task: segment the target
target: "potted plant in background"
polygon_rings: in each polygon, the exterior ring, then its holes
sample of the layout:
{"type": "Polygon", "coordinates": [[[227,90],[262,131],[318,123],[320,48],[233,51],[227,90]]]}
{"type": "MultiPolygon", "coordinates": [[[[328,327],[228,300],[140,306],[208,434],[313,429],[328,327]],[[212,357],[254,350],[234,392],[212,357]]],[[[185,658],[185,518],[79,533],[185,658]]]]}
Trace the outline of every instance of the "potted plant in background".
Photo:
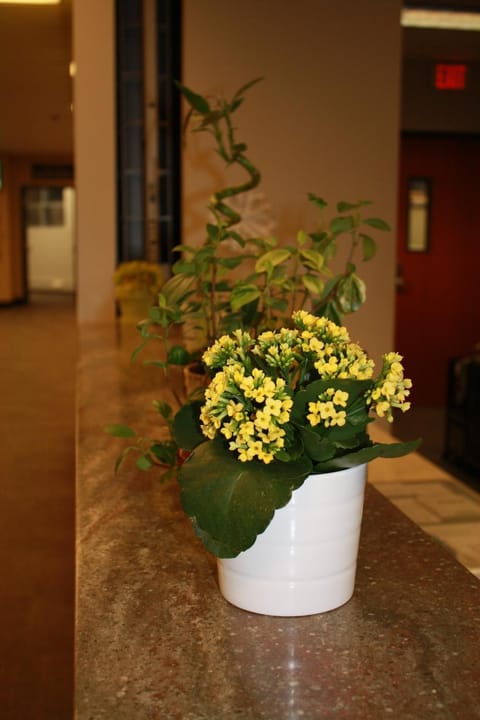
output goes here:
{"type": "Polygon", "coordinates": [[[135,323],[148,316],[149,309],[156,303],[156,297],[163,283],[163,273],[161,265],[141,260],[121,262],[115,270],[113,275],[114,291],[115,298],[119,306],[122,322],[135,323]]]}
{"type": "Polygon", "coordinates": [[[164,359],[158,362],[159,366],[198,364],[204,349],[220,335],[236,328],[247,328],[254,334],[287,323],[293,309],[307,309],[338,322],[347,314],[357,311],[366,300],[365,284],[357,274],[357,254],[364,261],[372,260],[376,251],[376,243],[370,231],[389,231],[389,226],[383,219],[363,214],[370,201],[338,202],[333,217],[327,217],[328,202],[311,192],[307,196],[319,213],[318,225],[311,233],[300,229],[292,243],[281,245],[276,237],[247,237],[238,230],[242,217],[230,204],[258,187],[262,175],[247,154],[247,144],[237,139],[232,117],[244,101],[246,92],[260,79],[245,84],[228,100],[222,97],[210,99],[178,85],[190,108],[185,125],[194,132],[208,133],[213,137],[216,151],[228,169],[234,168],[247,174],[245,181],[216,191],[207,205],[210,215],[204,240],[199,246],[183,244],[174,248],[183,255],[172,267],[172,275],[162,287],[157,306],[150,311],[148,319],[138,327],[143,340],[136,350],[134,357],[151,341],[159,341],[163,348],[164,359]],[[342,243],[346,257],[343,269],[335,272],[330,267],[342,243]],[[178,329],[182,330],[183,340],[178,344],[178,329]]]}
{"type": "MultiPolygon", "coordinates": [[[[360,250],[364,261],[373,258],[376,243],[365,229],[388,230],[385,221],[361,213],[368,202],[338,203],[336,216],[310,233],[299,231],[293,245],[282,246],[273,238],[245,238],[234,230],[240,216],[227,205],[228,198],[256,187],[261,174],[245,156],[246,145],[236,141],[230,115],[240,106],[248,83],[229,100],[215,103],[180,86],[192,109],[189,118],[198,118],[197,130],[212,132],[220,155],[229,164],[237,163],[249,174],[246,183],[217,192],[208,205],[214,222],[207,223],[205,242],[199,247],[179,246],[183,254],[158,296],[158,305],[150,309],[149,318],[138,326],[142,340],[133,357],[152,341],[161,343],[161,356],[154,363],[168,375],[172,366],[199,360],[206,373],[206,383],[185,398],[181,396],[175,409],[161,399],[154,404],[171,434],[167,440],[143,438],[127,425],[108,425],[108,432],[129,441],[116,466],[133,451],[138,469],[159,468],[165,478],[175,476],[180,484],[182,506],[204,544],[218,559],[220,588],[227,599],[242,608],[274,615],[300,615],[329,610],[348,601],[353,589],[367,463],[377,457],[397,457],[414,449],[418,443],[372,443],[366,428],[375,415],[393,420],[393,409],[407,410],[411,381],[405,379],[400,355],[388,353],[376,378],[372,360],[350,339],[340,317],[358,309],[365,300],[365,286],[357,275],[353,256],[360,250]],[[344,270],[335,274],[329,267],[342,235],[350,244],[344,270]],[[189,325],[201,331],[201,341],[193,349],[174,331],[189,325]],[[232,240],[241,250],[236,256],[221,250],[232,240]],[[306,575],[312,568],[316,574],[313,578],[306,575]]],[[[327,203],[312,193],[308,196],[323,216],[327,203]]]]}

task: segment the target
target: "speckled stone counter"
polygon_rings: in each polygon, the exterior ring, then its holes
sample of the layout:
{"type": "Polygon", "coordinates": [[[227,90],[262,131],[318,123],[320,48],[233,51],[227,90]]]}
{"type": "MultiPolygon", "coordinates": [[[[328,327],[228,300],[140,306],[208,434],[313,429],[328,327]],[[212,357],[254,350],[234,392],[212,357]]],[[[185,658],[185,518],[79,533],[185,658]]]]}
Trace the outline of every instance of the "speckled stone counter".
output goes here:
{"type": "Polygon", "coordinates": [[[107,326],[82,331],[78,394],[76,677],[76,720],[267,720],[366,719],[431,720],[480,718],[480,582],[371,487],[367,488],[355,595],[348,604],[330,613],[300,618],[274,618],[247,613],[228,604],[218,593],[214,559],[208,555],[181,512],[176,485],[161,485],[153,476],[136,471],[131,463],[115,478],[112,467],[123,443],[104,435],[101,428],[109,422],[129,422],[144,430],[155,417],[149,410],[150,399],[169,396],[158,370],[130,364],[128,357],[137,340],[132,329],[107,326]]]}

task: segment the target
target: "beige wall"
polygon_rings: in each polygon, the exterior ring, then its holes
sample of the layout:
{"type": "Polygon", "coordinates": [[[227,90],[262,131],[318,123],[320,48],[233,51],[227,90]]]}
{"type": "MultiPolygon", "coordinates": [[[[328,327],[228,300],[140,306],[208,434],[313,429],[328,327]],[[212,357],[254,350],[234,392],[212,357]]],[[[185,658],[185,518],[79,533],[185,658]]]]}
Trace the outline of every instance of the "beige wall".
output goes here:
{"type": "Polygon", "coordinates": [[[116,203],[115,128],[114,23],[113,0],[83,0],[74,3],[73,22],[74,53],[77,69],[74,85],[74,139],[77,212],[77,316],[79,323],[106,322],[114,319],[114,309],[112,277],[116,259],[116,203]]]}
{"type": "MultiPolygon", "coordinates": [[[[374,211],[395,226],[399,127],[399,96],[401,57],[400,0],[335,0],[276,0],[243,0],[233,6],[223,0],[184,0],[184,35],[183,82],[199,92],[233,94],[243,83],[262,75],[265,80],[250,90],[245,106],[238,112],[239,139],[247,141],[251,158],[262,171],[262,187],[278,217],[278,234],[286,241],[299,228],[314,229],[317,214],[307,201],[308,191],[323,196],[327,201],[369,199],[374,200],[374,211]]],[[[352,333],[376,357],[391,348],[393,335],[395,235],[382,236],[378,257],[359,274],[367,281],[368,303],[350,324],[352,333]]],[[[205,135],[190,136],[184,158],[184,231],[189,241],[201,235],[208,198],[221,180],[221,164],[212,164],[211,144],[205,135]]]]}

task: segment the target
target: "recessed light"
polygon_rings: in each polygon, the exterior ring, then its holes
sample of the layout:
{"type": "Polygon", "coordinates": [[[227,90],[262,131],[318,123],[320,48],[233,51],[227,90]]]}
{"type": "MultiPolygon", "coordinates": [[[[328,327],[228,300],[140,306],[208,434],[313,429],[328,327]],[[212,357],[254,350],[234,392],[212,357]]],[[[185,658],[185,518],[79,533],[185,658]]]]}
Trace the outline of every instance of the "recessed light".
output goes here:
{"type": "Polygon", "coordinates": [[[49,5],[60,4],[61,0],[0,0],[0,4],[17,5],[49,5]]]}
{"type": "Polygon", "coordinates": [[[401,15],[401,24],[405,27],[410,27],[430,29],[463,30],[468,31],[480,31],[480,13],[417,9],[403,9],[401,15]]]}

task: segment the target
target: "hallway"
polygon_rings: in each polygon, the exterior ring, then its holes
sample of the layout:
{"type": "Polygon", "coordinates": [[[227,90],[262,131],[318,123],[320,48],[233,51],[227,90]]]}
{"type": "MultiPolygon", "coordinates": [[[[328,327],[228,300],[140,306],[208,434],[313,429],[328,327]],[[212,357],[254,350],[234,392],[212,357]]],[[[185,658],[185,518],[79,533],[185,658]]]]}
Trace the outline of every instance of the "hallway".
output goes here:
{"type": "Polygon", "coordinates": [[[74,301],[69,295],[37,295],[29,306],[0,307],[0,432],[1,442],[0,465],[0,563],[1,571],[0,608],[0,714],[3,720],[70,720],[73,710],[74,529],[75,462],[74,457],[74,403],[76,344],[74,301]]]}

